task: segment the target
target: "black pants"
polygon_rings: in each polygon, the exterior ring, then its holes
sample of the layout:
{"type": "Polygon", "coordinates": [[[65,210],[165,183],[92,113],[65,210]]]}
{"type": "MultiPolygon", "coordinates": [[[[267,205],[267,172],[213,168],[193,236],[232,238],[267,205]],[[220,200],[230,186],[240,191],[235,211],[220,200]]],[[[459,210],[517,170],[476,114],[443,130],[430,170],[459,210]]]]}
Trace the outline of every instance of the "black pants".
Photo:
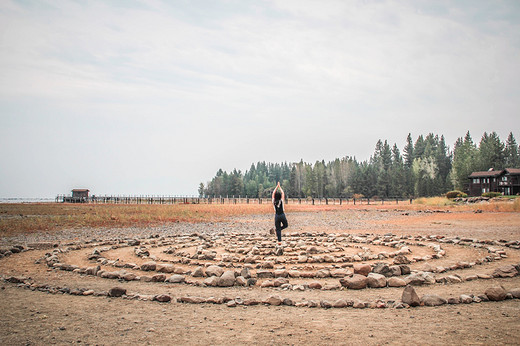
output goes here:
{"type": "Polygon", "coordinates": [[[277,238],[280,243],[281,241],[281,231],[286,228],[288,227],[288,223],[285,214],[275,214],[275,225],[277,238]]]}

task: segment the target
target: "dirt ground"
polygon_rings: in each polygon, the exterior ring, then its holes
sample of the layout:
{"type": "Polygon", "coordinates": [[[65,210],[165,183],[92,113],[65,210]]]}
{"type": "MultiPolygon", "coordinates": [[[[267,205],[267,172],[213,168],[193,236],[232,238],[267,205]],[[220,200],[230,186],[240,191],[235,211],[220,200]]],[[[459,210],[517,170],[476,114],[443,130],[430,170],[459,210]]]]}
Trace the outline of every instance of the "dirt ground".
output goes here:
{"type": "MultiPolygon", "coordinates": [[[[338,299],[400,301],[403,288],[286,291],[279,288],[242,287],[206,287],[183,284],[156,283],[139,281],[123,282],[52,269],[34,262],[50,250],[31,250],[0,259],[0,274],[7,276],[26,276],[36,283],[106,291],[115,286],[121,286],[132,292],[147,294],[170,294],[175,299],[169,303],[97,296],[77,296],[66,294],[52,294],[26,289],[7,282],[0,282],[0,345],[84,344],[95,345],[135,344],[285,344],[290,345],[313,344],[518,344],[520,339],[520,300],[398,309],[392,308],[374,309],[335,308],[331,309],[265,305],[228,307],[224,304],[184,304],[173,301],[178,297],[188,295],[205,297],[218,296],[264,299],[271,295],[278,295],[297,301],[313,299],[334,301],[338,299]]],[[[484,240],[520,241],[520,213],[430,212],[392,208],[361,207],[340,209],[288,213],[290,227],[287,232],[317,232],[363,234],[436,235],[484,240]]],[[[221,232],[240,231],[264,234],[271,225],[271,215],[246,215],[223,223],[166,225],[162,228],[114,230],[70,230],[1,239],[1,244],[26,243],[43,240],[64,244],[68,241],[82,242],[95,237],[99,239],[125,238],[153,234],[175,234],[181,232],[221,232]]],[[[488,287],[501,285],[507,290],[520,287],[520,276],[512,278],[466,281],[450,285],[438,284],[416,287],[418,295],[435,294],[446,298],[467,294],[481,295],[488,287]]],[[[462,261],[471,262],[488,254],[486,250],[449,244],[441,244],[447,255],[430,263],[445,266],[462,261]]],[[[520,263],[520,250],[502,247],[507,252],[507,258],[466,269],[449,272],[464,277],[479,273],[490,273],[498,266],[520,263]]],[[[85,255],[91,252],[91,248],[65,253],[60,259],[70,264],[89,265],[85,255]]],[[[144,260],[123,249],[106,251],[105,257],[140,264],[144,260]]],[[[428,254],[428,249],[411,247],[414,254],[428,254]]],[[[421,269],[427,262],[410,264],[412,269],[421,269]]],[[[325,278],[322,283],[337,283],[337,279],[325,278]]],[[[299,284],[310,280],[294,279],[290,283],[299,284]]]]}

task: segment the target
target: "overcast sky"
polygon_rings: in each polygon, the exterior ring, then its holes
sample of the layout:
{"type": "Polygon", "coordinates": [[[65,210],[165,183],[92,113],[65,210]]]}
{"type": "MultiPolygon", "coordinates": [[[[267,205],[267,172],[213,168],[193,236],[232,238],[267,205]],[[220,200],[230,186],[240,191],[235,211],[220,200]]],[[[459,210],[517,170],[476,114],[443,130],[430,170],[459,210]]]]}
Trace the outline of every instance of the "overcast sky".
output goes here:
{"type": "Polygon", "coordinates": [[[407,135],[444,134],[449,147],[469,130],[477,144],[484,131],[496,131],[504,142],[510,131],[520,140],[520,1],[345,1],[259,0],[199,1],[21,1],[0,1],[0,197],[53,197],[76,188],[89,188],[93,194],[197,194],[198,183],[210,180],[219,168],[247,170],[254,161],[284,162],[328,160],[351,155],[361,161],[370,158],[378,138],[403,148],[407,135]]]}

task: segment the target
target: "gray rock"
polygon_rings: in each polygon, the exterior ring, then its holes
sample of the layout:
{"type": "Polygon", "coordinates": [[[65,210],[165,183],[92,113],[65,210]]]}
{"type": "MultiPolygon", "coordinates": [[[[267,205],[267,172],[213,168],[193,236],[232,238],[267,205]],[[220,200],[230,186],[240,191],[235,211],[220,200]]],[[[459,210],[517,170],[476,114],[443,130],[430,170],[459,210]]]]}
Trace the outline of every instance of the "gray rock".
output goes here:
{"type": "Polygon", "coordinates": [[[251,278],[251,273],[249,268],[248,267],[244,267],[244,269],[243,267],[240,273],[240,276],[245,277],[243,278],[247,279],[251,278]]]}
{"type": "Polygon", "coordinates": [[[391,277],[387,279],[388,286],[391,287],[404,287],[407,285],[405,281],[405,280],[402,279],[397,277],[391,277]]]}
{"type": "Polygon", "coordinates": [[[367,277],[367,283],[368,287],[373,288],[382,288],[387,286],[387,280],[385,276],[380,274],[374,273],[369,273],[367,277]]]}
{"type": "Polygon", "coordinates": [[[397,265],[404,264],[410,264],[410,260],[404,255],[398,255],[394,257],[393,262],[393,263],[397,265]]]}
{"type": "Polygon", "coordinates": [[[280,296],[275,295],[268,297],[265,301],[265,303],[272,305],[273,305],[277,306],[282,304],[283,303],[283,299],[280,296]]]}
{"type": "Polygon", "coordinates": [[[161,294],[159,295],[154,296],[153,300],[155,301],[162,302],[170,302],[172,297],[166,294],[161,294]]]}
{"type": "Polygon", "coordinates": [[[514,288],[516,289],[512,289],[508,292],[511,293],[512,297],[518,299],[520,299],[520,288],[514,288]]]}
{"type": "Polygon", "coordinates": [[[126,294],[127,290],[123,288],[119,287],[112,287],[108,292],[108,296],[111,297],[120,297],[126,294]]]}
{"type": "Polygon", "coordinates": [[[182,275],[178,274],[174,274],[167,279],[165,281],[169,283],[184,283],[185,281],[185,277],[182,275]]]}
{"type": "Polygon", "coordinates": [[[334,308],[344,308],[348,306],[346,301],[343,299],[339,299],[332,304],[334,308]]]}
{"type": "Polygon", "coordinates": [[[408,305],[413,307],[418,306],[420,305],[421,301],[415,290],[412,286],[408,285],[407,285],[403,291],[401,299],[403,303],[408,304],[408,305]]]}
{"type": "Polygon", "coordinates": [[[218,286],[221,287],[230,287],[234,285],[235,283],[235,275],[234,271],[228,270],[223,273],[218,282],[218,286]]]}
{"type": "Polygon", "coordinates": [[[197,266],[199,267],[195,268],[192,274],[193,277],[203,277],[205,276],[205,272],[203,267],[201,266],[197,266]]]}
{"type": "Polygon", "coordinates": [[[156,274],[152,276],[152,282],[164,282],[166,279],[166,275],[164,274],[156,274]]]}
{"type": "Polygon", "coordinates": [[[340,280],[341,285],[350,289],[365,289],[368,283],[368,279],[366,276],[358,274],[354,274],[351,278],[347,278],[341,279],[340,280]]]}
{"type": "Polygon", "coordinates": [[[368,264],[360,263],[356,263],[353,265],[354,273],[354,274],[358,274],[361,275],[366,276],[372,271],[372,267],[368,264]]]}
{"type": "Polygon", "coordinates": [[[271,271],[262,269],[257,271],[257,278],[274,278],[274,273],[271,271]]]}
{"type": "Polygon", "coordinates": [[[518,271],[516,270],[515,266],[511,265],[507,265],[495,269],[492,275],[493,277],[498,278],[510,278],[515,276],[518,275],[518,271]]]}
{"type": "Polygon", "coordinates": [[[473,302],[473,298],[472,297],[468,295],[462,294],[460,297],[460,302],[465,304],[469,304],[473,302]]]}
{"type": "Polygon", "coordinates": [[[175,267],[171,264],[157,264],[156,269],[157,272],[164,273],[173,273],[175,269],[175,267]]]}
{"type": "Polygon", "coordinates": [[[490,301],[500,301],[505,300],[506,296],[507,293],[503,287],[499,286],[494,286],[496,287],[491,287],[487,289],[486,288],[485,294],[490,301]]]}
{"type": "Polygon", "coordinates": [[[208,277],[215,276],[219,277],[224,273],[224,269],[222,267],[215,265],[211,265],[206,268],[206,274],[208,277]]]}
{"type": "Polygon", "coordinates": [[[446,299],[443,298],[439,296],[431,294],[427,294],[422,297],[421,302],[422,303],[426,306],[438,306],[443,305],[447,303],[446,299]]]}
{"type": "Polygon", "coordinates": [[[449,299],[448,297],[447,303],[453,305],[462,303],[461,302],[461,301],[460,297],[450,297],[449,299]]]}
{"type": "Polygon", "coordinates": [[[435,278],[432,273],[428,272],[416,272],[418,273],[413,273],[408,276],[404,279],[408,285],[420,286],[421,285],[433,284],[436,282],[435,278]]]}
{"type": "Polygon", "coordinates": [[[155,271],[157,266],[157,263],[153,261],[148,261],[150,262],[146,262],[141,265],[140,269],[144,271],[155,271]]]}

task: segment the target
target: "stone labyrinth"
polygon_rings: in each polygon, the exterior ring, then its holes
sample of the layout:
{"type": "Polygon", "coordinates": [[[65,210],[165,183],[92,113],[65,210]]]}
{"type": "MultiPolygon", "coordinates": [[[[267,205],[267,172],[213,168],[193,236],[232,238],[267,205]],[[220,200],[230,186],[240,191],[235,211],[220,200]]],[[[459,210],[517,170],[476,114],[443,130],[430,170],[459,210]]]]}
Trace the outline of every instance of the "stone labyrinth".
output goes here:
{"type": "Polygon", "coordinates": [[[223,304],[229,307],[260,305],[275,305],[289,308],[405,308],[417,306],[436,306],[446,304],[467,304],[520,298],[520,289],[503,289],[520,271],[518,260],[520,241],[495,241],[431,235],[425,236],[399,236],[395,235],[294,232],[285,234],[283,247],[277,247],[272,236],[250,232],[227,232],[179,234],[163,236],[155,235],[139,238],[79,241],[56,245],[43,242],[12,246],[1,249],[0,267],[2,281],[27,289],[54,294],[130,299],[176,304],[223,304]],[[490,284],[479,292],[472,291],[482,287],[473,285],[487,280],[490,284]],[[50,276],[65,275],[57,284],[50,276]],[[420,297],[416,292],[419,286],[422,291],[431,292],[420,297]],[[435,287],[448,287],[440,290],[435,287]]]}

